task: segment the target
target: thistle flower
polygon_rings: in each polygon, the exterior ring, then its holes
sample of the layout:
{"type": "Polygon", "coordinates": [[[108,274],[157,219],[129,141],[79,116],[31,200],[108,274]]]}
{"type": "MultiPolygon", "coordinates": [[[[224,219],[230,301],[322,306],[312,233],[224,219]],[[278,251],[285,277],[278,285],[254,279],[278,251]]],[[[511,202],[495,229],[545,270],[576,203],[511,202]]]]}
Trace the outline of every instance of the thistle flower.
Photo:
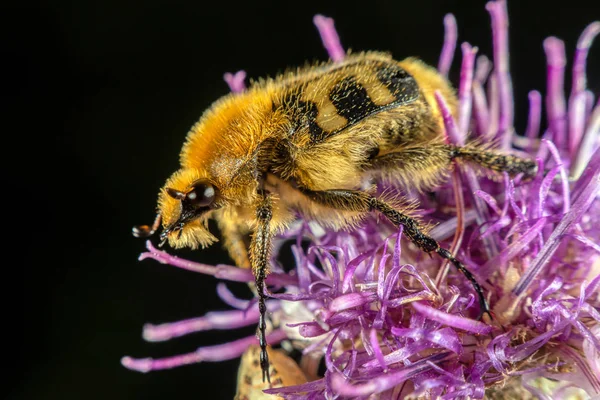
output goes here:
{"type": "MultiPolygon", "coordinates": [[[[271,323],[268,341],[272,346],[281,342],[301,351],[306,383],[271,388],[264,391],[290,399],[349,398],[411,398],[470,399],[523,397],[564,398],[571,394],[600,396],[600,160],[600,104],[586,87],[585,60],[593,39],[600,31],[600,21],[589,24],[578,41],[573,63],[571,93],[564,97],[565,51],[563,42],[552,37],[543,42],[549,64],[546,98],[536,91],[530,92],[528,126],[522,137],[514,132],[512,86],[508,63],[508,26],[505,0],[486,4],[492,20],[493,60],[477,54],[477,48],[463,42],[457,120],[452,117],[441,95],[437,94],[449,142],[463,144],[467,139],[498,143],[502,149],[535,156],[539,167],[536,178],[526,183],[519,178],[496,181],[479,176],[467,166],[456,166],[448,183],[438,188],[435,198],[413,194],[422,204],[423,218],[437,224],[430,233],[437,241],[448,242],[450,248],[482,282],[495,318],[490,324],[477,319],[477,297],[462,275],[440,260],[428,258],[388,223],[371,219],[352,232],[333,232],[303,221],[277,240],[293,242],[294,266],[285,269],[276,264],[267,280],[271,292],[268,306],[271,323]],[[549,126],[539,139],[543,99],[549,126]],[[324,359],[325,375],[316,376],[318,361],[324,359]]],[[[234,309],[184,321],[144,327],[145,340],[160,341],[199,331],[256,325],[259,316],[256,302],[236,298],[222,282],[216,288],[220,298],[234,309]]],[[[240,357],[257,340],[253,335],[230,343],[200,348],[191,353],[163,359],[121,359],[125,367],[144,372],[206,361],[218,361],[240,357]]],[[[148,242],[148,251],[140,256],[228,281],[253,283],[251,271],[223,265],[213,266],[187,261],[157,250],[148,242]]],[[[332,60],[343,60],[344,54],[331,19],[316,15],[314,20],[332,60]]],[[[456,45],[456,21],[451,14],[444,19],[446,34],[438,69],[443,76],[449,72],[456,45]]],[[[244,90],[244,72],[224,76],[233,91],[244,90]]]]}

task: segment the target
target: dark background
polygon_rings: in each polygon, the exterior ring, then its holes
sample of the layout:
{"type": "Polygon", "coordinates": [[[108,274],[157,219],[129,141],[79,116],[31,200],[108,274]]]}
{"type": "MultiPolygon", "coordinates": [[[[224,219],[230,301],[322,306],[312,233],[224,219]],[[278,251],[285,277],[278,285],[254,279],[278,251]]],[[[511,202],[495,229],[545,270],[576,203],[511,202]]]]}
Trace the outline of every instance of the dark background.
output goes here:
{"type": "MultiPolygon", "coordinates": [[[[250,77],[273,75],[284,68],[327,57],[311,19],[315,12],[333,16],[345,48],[391,50],[397,59],[413,54],[436,66],[442,42],[444,13],[454,12],[459,23],[459,43],[466,40],[480,48],[480,53],[491,55],[490,23],[483,1],[375,1],[326,3],[312,1],[255,3],[158,1],[59,1],[1,8],[2,81],[4,158],[4,232],[8,236],[3,249],[3,332],[10,336],[3,343],[4,382],[8,382],[8,399],[137,399],[232,398],[235,390],[237,361],[204,364],[145,374],[125,370],[118,362],[123,355],[160,357],[192,351],[198,346],[220,343],[251,334],[254,330],[201,333],[163,343],[145,343],[141,338],[142,325],[199,316],[209,310],[228,309],[215,295],[216,280],[149,261],[137,262],[137,255],[144,250],[144,242],[129,235],[131,226],[153,220],[157,190],[177,167],[179,150],[188,129],[214,100],[229,91],[222,79],[223,72],[245,69],[250,77]]],[[[528,89],[545,89],[545,63],[541,40],[552,34],[564,39],[570,60],[577,37],[587,24],[600,17],[600,4],[592,0],[572,0],[556,7],[548,1],[513,1],[509,3],[511,59],[516,98],[517,131],[524,131],[528,89]]],[[[218,245],[204,252],[178,254],[209,263],[230,262],[218,245]]],[[[600,47],[594,46],[587,71],[600,71],[600,47]]],[[[595,93],[600,91],[600,73],[589,77],[595,93]]],[[[452,76],[456,79],[460,57],[455,60],[452,76]]],[[[242,285],[237,292],[247,297],[251,294],[242,285]]]]}

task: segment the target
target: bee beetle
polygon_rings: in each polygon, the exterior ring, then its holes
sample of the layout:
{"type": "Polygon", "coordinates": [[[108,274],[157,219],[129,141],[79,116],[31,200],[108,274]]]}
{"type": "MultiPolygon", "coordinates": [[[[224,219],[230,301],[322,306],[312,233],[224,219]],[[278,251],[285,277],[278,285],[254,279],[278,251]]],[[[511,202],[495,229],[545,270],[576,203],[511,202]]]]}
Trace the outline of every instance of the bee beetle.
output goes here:
{"type": "Polygon", "coordinates": [[[339,63],[329,62],[302,68],[271,79],[258,81],[242,93],[226,95],[211,106],[189,132],[180,156],[181,168],[170,177],[159,194],[157,218],[154,225],[134,227],[134,235],[141,237],[151,236],[162,225],[161,240],[175,248],[208,246],[217,240],[207,229],[207,221],[215,218],[220,229],[225,247],[238,266],[253,269],[259,301],[260,318],[257,331],[261,350],[260,361],[263,378],[270,381],[266,336],[265,279],[269,273],[269,253],[273,236],[283,231],[299,215],[329,228],[340,229],[353,226],[372,212],[379,212],[395,225],[404,227],[404,234],[422,251],[436,254],[452,263],[472,284],[478,296],[481,313],[490,313],[480,286],[472,274],[446,249],[425,233],[417,221],[398,208],[362,189],[366,181],[381,180],[423,190],[432,188],[446,178],[456,158],[499,172],[532,176],[536,171],[536,162],[482,149],[475,145],[455,146],[446,143],[442,117],[433,94],[439,90],[455,113],[457,105],[456,96],[448,81],[434,69],[415,59],[396,61],[388,54],[376,52],[351,54],[339,63]],[[249,233],[251,237],[249,250],[242,238],[249,233]]]}

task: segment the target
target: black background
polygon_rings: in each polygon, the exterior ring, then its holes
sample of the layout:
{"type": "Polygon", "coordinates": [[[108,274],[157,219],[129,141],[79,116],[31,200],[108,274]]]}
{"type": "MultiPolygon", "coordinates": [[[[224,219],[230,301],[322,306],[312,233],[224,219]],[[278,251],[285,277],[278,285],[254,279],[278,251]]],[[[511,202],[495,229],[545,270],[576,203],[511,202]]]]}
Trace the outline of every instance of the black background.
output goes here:
{"type": "MultiPolygon", "coordinates": [[[[125,370],[118,362],[123,355],[158,357],[192,351],[198,346],[219,343],[252,334],[253,329],[202,333],[164,343],[144,343],[140,334],[144,322],[166,322],[200,315],[209,310],[228,309],[215,295],[216,280],[149,261],[135,261],[145,242],[130,236],[131,225],[152,222],[157,191],[177,165],[179,150],[187,131],[207,106],[229,90],[221,78],[224,72],[245,69],[250,77],[273,75],[284,68],[327,57],[311,19],[316,12],[334,17],[343,45],[356,50],[375,49],[392,51],[397,58],[415,54],[435,66],[442,43],[444,13],[455,12],[459,26],[459,40],[479,46],[480,52],[491,56],[490,24],[484,1],[437,1],[287,2],[263,1],[259,3],[156,1],[59,1],[2,8],[1,26],[3,122],[4,212],[3,285],[3,332],[10,336],[3,343],[4,382],[8,382],[8,399],[141,399],[232,398],[235,390],[237,361],[204,364],[145,374],[125,370]]],[[[525,129],[528,89],[545,89],[545,63],[541,40],[552,34],[565,40],[570,60],[577,37],[587,24],[600,17],[600,4],[592,0],[572,0],[556,7],[548,1],[513,1],[509,3],[511,59],[516,99],[516,131],[525,129]]],[[[600,93],[600,47],[595,44],[589,62],[590,86],[600,93]]],[[[209,263],[229,262],[225,253],[216,246],[204,252],[178,254],[209,263]]],[[[237,293],[247,297],[251,293],[241,285],[237,293]]],[[[456,79],[460,57],[454,63],[452,76],[456,79]]]]}

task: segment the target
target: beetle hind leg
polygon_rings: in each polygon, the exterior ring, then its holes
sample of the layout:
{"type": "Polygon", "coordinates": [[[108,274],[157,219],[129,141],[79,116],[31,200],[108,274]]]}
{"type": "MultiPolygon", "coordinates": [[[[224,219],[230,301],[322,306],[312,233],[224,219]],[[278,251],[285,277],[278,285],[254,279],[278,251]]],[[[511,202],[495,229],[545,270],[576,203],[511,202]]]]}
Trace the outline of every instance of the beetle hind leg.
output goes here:
{"type": "Polygon", "coordinates": [[[480,306],[480,317],[486,313],[491,319],[491,313],[482,288],[472,273],[457,259],[446,249],[440,246],[437,241],[423,232],[419,222],[415,219],[397,210],[385,202],[364,192],[349,190],[341,190],[313,191],[305,189],[300,189],[304,194],[314,202],[330,207],[341,210],[360,212],[367,212],[378,211],[397,227],[403,226],[405,235],[421,250],[428,253],[434,252],[442,258],[451,262],[469,281],[473,287],[478,297],[480,306]]]}
{"type": "Polygon", "coordinates": [[[511,177],[523,173],[526,180],[533,178],[537,172],[537,165],[535,161],[486,149],[475,145],[458,146],[441,143],[433,143],[419,147],[400,148],[396,151],[380,155],[370,160],[367,166],[367,171],[376,175],[382,176],[387,181],[399,181],[404,187],[415,188],[420,190],[432,188],[444,181],[448,174],[453,160],[468,162],[497,173],[507,172],[511,177]]]}

